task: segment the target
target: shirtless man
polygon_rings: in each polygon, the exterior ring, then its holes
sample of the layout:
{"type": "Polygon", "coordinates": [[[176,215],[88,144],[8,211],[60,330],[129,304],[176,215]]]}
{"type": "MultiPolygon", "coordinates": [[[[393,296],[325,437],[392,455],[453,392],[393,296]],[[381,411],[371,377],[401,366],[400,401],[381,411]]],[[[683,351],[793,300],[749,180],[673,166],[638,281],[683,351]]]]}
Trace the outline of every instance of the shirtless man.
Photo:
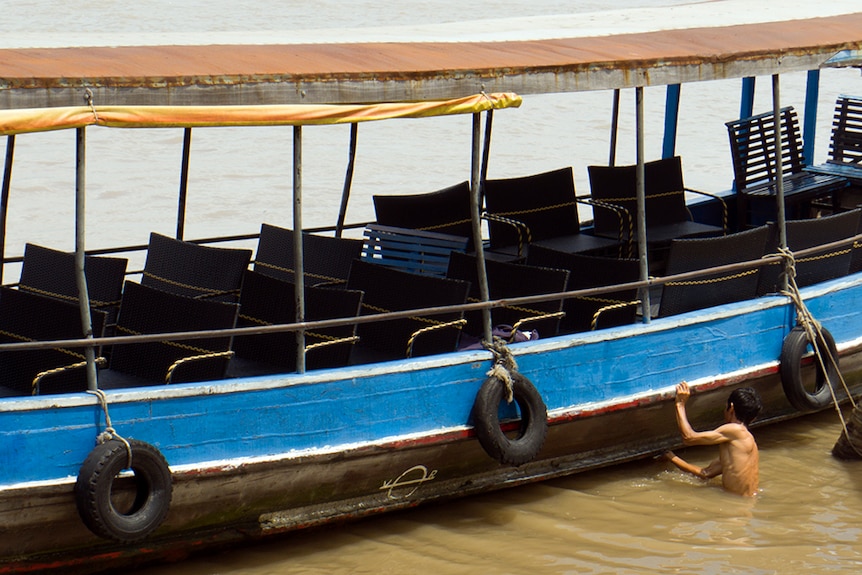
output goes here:
{"type": "Polygon", "coordinates": [[[756,391],[751,388],[736,389],[730,394],[724,414],[726,423],[711,431],[697,432],[691,426],[686,416],[685,404],[691,394],[690,388],[685,381],[676,386],[676,418],[685,445],[719,445],[719,458],[702,468],[689,463],[669,451],[664,454],[665,458],[684,471],[691,473],[705,480],[721,475],[724,490],[745,496],[755,496],[758,488],[759,474],[759,458],[757,444],[747,427],[761,411],[761,401],[756,391]]]}

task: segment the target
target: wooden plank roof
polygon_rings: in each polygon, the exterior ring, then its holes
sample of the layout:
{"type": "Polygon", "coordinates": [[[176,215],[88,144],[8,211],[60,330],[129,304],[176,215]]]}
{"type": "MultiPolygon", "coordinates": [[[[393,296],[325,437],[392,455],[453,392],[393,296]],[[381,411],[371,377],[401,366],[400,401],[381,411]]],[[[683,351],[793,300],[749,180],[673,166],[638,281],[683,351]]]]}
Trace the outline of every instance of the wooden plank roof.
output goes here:
{"type": "Polygon", "coordinates": [[[645,86],[760,75],[818,68],[840,50],[862,50],[862,12],[837,16],[763,23],[557,39],[489,42],[458,42],[171,46],[40,48],[0,50],[0,109],[82,105],[88,88],[96,105],[232,105],[322,103],[362,103],[456,98],[483,91],[528,94],[645,86]]]}

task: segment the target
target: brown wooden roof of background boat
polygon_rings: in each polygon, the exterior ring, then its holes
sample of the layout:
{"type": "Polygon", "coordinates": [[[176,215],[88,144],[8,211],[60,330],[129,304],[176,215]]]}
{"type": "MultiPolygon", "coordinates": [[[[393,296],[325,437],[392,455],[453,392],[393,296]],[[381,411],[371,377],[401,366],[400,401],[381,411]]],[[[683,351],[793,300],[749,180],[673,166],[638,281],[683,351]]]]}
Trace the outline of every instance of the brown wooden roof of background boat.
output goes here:
{"type": "Polygon", "coordinates": [[[528,94],[642,86],[758,75],[813,69],[822,65],[838,51],[862,49],[862,11],[854,14],[801,20],[573,38],[493,42],[455,42],[98,47],[0,49],[0,109],[82,105],[83,88],[89,88],[97,105],[203,105],[379,102],[454,98],[483,91],[528,94]]]}

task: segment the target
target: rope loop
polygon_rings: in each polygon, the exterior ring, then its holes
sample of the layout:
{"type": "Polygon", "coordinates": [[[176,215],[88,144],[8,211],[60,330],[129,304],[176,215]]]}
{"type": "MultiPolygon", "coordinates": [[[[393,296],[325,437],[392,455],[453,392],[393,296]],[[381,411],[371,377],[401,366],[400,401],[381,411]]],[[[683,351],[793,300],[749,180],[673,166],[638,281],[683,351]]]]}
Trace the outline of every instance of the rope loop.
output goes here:
{"type": "Polygon", "coordinates": [[[827,370],[825,355],[834,368],[850,402],[854,409],[858,408],[849,388],[838,367],[837,358],[832,356],[829,350],[821,350],[818,341],[823,341],[821,332],[822,327],[806,306],[796,283],[796,257],[789,248],[778,248],[778,255],[782,256],[785,269],[784,273],[787,279],[787,289],[779,292],[789,298],[796,308],[798,325],[802,326],[814,351],[815,356],[823,373],[844,433],[851,448],[862,457],[862,450],[851,442],[846,421],[840,407],[833,382],[829,378],[829,370],[827,370]]]}
{"type": "Polygon", "coordinates": [[[127,469],[132,468],[132,449],[130,443],[116,432],[112,425],[108,407],[107,397],[103,390],[99,389],[93,390],[85,390],[89,393],[97,396],[101,407],[105,414],[106,426],[104,431],[97,436],[96,440],[97,444],[102,444],[112,439],[116,439],[124,444],[127,452],[127,469]]]}
{"type": "Polygon", "coordinates": [[[518,367],[513,355],[507,346],[505,340],[495,335],[492,342],[483,341],[483,346],[494,355],[494,364],[486,375],[497,379],[505,385],[506,391],[506,400],[508,404],[514,402],[514,383],[512,373],[517,372],[518,367]]]}

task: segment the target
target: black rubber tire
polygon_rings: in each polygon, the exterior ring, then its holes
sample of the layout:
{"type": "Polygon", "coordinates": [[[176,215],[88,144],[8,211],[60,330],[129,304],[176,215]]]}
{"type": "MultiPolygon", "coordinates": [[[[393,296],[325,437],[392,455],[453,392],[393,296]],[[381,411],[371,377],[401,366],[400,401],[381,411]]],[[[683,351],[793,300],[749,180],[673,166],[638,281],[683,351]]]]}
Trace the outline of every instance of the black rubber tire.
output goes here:
{"type": "Polygon", "coordinates": [[[819,350],[827,350],[835,360],[835,364],[825,357],[826,374],[815,359],[816,375],[815,391],[811,392],[804,387],[801,375],[801,359],[807,351],[810,341],[803,327],[795,326],[784,340],[781,353],[779,371],[784,392],[789,402],[799,411],[813,411],[821,409],[831,404],[832,396],[827,380],[833,382],[838,382],[838,372],[836,366],[838,360],[837,347],[831,334],[826,328],[821,328],[821,335],[817,342],[819,350]]]}
{"type": "Polygon", "coordinates": [[[500,426],[499,411],[505,388],[505,384],[496,378],[488,378],[483,384],[476,397],[473,408],[473,420],[478,439],[487,454],[501,463],[518,466],[528,462],[535,458],[544,444],[548,428],[546,407],[539,393],[530,381],[520,373],[513,373],[513,396],[520,409],[521,415],[521,425],[517,438],[511,439],[504,434],[500,426]]]}
{"type": "Polygon", "coordinates": [[[127,467],[128,453],[125,444],[116,438],[95,446],[81,466],[75,487],[76,504],[82,520],[93,533],[101,537],[121,542],[132,542],[142,540],[162,524],[168,513],[172,496],[172,478],[167,462],[156,447],[142,441],[128,440],[132,450],[132,467],[136,489],[134,502],[126,513],[115,508],[112,498],[112,490],[118,474],[127,467]]]}

